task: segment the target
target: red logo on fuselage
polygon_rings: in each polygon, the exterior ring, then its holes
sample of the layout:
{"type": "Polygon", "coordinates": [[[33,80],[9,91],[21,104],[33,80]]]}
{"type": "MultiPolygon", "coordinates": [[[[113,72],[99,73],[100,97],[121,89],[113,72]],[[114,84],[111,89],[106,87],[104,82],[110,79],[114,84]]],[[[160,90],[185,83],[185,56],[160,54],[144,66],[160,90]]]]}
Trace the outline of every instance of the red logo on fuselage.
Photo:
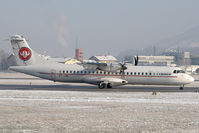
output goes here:
{"type": "Polygon", "coordinates": [[[18,55],[19,53],[19,58],[24,61],[26,61],[30,59],[31,55],[31,50],[30,49],[26,47],[22,47],[19,51],[18,55]]]}

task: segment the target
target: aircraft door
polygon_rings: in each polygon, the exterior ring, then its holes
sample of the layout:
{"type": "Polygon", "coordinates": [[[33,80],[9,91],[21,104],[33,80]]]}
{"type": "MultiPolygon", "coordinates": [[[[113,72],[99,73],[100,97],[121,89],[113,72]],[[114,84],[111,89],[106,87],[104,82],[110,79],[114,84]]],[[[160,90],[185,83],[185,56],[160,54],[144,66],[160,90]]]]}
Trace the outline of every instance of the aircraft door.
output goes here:
{"type": "Polygon", "coordinates": [[[147,72],[147,77],[145,82],[147,83],[145,84],[151,84],[152,80],[152,77],[154,73],[150,70],[150,71],[147,72]]]}
{"type": "Polygon", "coordinates": [[[56,81],[56,71],[57,70],[53,69],[51,71],[51,79],[54,81],[56,81]]]}

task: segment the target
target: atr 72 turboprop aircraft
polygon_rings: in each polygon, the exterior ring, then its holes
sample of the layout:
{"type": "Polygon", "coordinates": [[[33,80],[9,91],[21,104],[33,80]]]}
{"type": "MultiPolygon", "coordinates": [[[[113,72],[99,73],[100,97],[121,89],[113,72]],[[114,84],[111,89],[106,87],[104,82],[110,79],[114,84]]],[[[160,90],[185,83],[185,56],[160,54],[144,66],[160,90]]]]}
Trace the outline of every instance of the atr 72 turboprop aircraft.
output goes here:
{"type": "Polygon", "coordinates": [[[45,79],[51,80],[57,82],[65,82],[86,83],[91,84],[98,85],[99,88],[111,88],[115,86],[119,86],[129,84],[152,85],[173,85],[180,86],[180,89],[183,89],[184,85],[188,84],[194,81],[194,78],[184,73],[184,71],[179,68],[175,67],[170,67],[148,66],[139,66],[127,65],[119,63],[117,64],[95,63],[86,63],[71,65],[63,64],[44,59],[44,58],[32,50],[29,46],[26,40],[23,36],[18,35],[10,36],[10,40],[16,60],[18,66],[12,66],[8,69],[15,71],[31,75],[45,79]]]}

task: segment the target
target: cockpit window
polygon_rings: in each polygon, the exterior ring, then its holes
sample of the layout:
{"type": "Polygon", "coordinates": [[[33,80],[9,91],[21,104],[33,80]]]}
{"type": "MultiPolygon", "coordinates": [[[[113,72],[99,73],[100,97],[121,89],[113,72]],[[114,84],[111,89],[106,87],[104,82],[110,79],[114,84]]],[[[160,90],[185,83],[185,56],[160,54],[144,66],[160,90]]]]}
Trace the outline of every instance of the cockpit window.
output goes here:
{"type": "Polygon", "coordinates": [[[182,70],[174,70],[173,73],[186,73],[182,70]]]}
{"type": "Polygon", "coordinates": [[[179,70],[178,73],[185,73],[185,71],[181,70],[179,70]]]}

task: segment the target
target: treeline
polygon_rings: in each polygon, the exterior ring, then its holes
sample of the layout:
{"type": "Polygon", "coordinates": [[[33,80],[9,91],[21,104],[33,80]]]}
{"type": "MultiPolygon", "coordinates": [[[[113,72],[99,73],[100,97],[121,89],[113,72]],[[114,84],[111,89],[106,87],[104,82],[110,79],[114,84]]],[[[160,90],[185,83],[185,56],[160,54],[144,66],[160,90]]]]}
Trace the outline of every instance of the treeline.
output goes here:
{"type": "Polygon", "coordinates": [[[10,55],[3,50],[0,50],[0,70],[8,70],[9,66],[13,66],[16,65],[16,61],[14,55],[12,54],[10,55]]]}

